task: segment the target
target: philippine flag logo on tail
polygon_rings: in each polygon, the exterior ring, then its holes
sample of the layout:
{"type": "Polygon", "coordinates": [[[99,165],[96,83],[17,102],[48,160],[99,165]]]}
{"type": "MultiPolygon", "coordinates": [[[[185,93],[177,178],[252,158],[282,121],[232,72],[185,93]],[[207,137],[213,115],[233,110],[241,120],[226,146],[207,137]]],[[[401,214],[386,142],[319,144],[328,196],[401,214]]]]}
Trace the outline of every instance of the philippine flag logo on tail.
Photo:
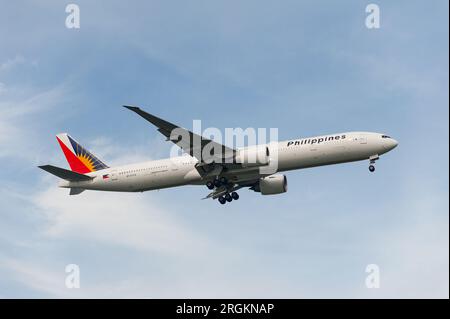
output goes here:
{"type": "Polygon", "coordinates": [[[83,147],[71,137],[67,133],[63,133],[56,136],[58,142],[67,160],[72,171],[83,174],[100,170],[108,168],[108,166],[101,161],[95,156],[83,147]]]}

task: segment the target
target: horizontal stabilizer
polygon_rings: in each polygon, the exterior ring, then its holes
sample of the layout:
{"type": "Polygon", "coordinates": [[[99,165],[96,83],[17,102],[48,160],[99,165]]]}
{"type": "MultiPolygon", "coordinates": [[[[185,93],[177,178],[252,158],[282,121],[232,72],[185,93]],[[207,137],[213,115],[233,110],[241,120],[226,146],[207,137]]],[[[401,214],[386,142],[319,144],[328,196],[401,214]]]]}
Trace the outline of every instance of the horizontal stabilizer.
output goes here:
{"type": "Polygon", "coordinates": [[[49,165],[43,165],[38,167],[58,177],[65,180],[75,182],[83,181],[87,181],[92,179],[92,177],[61,168],[55,166],[49,165]]]}

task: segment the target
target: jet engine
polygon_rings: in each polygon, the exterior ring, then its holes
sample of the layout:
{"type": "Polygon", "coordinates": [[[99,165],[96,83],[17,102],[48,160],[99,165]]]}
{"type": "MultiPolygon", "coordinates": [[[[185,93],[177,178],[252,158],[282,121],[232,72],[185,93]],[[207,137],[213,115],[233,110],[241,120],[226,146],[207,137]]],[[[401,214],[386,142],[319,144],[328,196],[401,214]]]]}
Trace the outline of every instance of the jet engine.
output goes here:
{"type": "Polygon", "coordinates": [[[257,192],[261,192],[262,195],[266,195],[279,194],[283,193],[287,191],[287,179],[285,175],[280,174],[276,174],[274,175],[268,176],[260,179],[258,184],[257,184],[250,189],[252,189],[257,192]]]}

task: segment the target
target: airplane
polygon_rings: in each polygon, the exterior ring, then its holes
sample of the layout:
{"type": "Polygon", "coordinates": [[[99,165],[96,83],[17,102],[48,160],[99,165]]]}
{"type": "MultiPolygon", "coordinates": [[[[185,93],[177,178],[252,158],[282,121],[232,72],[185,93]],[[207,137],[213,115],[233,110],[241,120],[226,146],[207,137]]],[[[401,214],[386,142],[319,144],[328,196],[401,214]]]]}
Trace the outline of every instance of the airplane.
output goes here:
{"type": "Polygon", "coordinates": [[[59,187],[70,189],[70,195],[77,195],[86,190],[125,192],[142,192],[186,185],[204,185],[211,191],[205,198],[217,199],[221,205],[239,199],[238,189],[247,188],[263,195],[281,194],[287,191],[287,176],[280,173],[292,170],[357,161],[368,160],[370,173],[375,171],[375,162],[384,154],[395,148],[399,144],[396,140],[385,134],[369,132],[347,132],[275,142],[236,149],[231,148],[206,138],[151,114],[135,106],[124,105],[124,107],[134,112],[155,126],[167,139],[180,147],[186,154],[170,158],[114,167],[109,167],[66,133],[58,134],[56,137],[70,167],[70,170],[50,165],[38,166],[42,169],[60,178],[59,187]],[[272,162],[276,162],[275,169],[264,171],[272,162]]]}

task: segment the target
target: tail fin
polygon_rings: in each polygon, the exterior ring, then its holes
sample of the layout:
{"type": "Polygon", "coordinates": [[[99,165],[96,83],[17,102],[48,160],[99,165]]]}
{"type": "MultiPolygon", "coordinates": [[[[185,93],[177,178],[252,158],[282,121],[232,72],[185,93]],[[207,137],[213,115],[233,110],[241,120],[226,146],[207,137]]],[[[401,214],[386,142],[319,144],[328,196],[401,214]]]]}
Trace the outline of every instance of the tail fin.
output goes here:
{"type": "Polygon", "coordinates": [[[109,167],[101,161],[95,156],[83,147],[71,137],[67,133],[63,133],[56,136],[58,142],[70,166],[71,170],[78,173],[83,174],[104,169],[109,167]]]}

